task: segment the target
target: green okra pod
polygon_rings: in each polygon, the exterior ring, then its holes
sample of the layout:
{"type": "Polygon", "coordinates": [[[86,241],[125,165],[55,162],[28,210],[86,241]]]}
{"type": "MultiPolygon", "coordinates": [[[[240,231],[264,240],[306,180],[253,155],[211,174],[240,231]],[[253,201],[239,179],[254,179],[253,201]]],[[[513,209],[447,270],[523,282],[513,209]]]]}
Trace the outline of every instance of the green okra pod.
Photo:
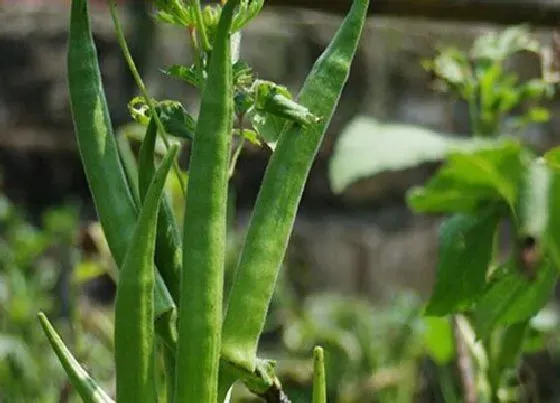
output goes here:
{"type": "Polygon", "coordinates": [[[313,115],[321,118],[321,122],[303,127],[293,124],[285,126],[267,168],[251,220],[231,291],[222,332],[222,358],[251,372],[255,369],[258,340],[264,325],[269,304],[275,285],[277,274],[283,260],[306,179],[349,74],[350,66],[358,45],[366,17],[369,0],[354,0],[350,11],[330,44],[314,65],[299,94],[297,102],[310,110],[313,115]]]}
{"type": "Polygon", "coordinates": [[[38,315],[42,328],[66,373],[73,387],[77,392],[84,403],[115,403],[80,365],[65,345],[47,318],[43,313],[39,313],[38,315]]]}
{"type": "Polygon", "coordinates": [[[200,112],[193,142],[184,220],[182,288],[181,295],[175,390],[175,403],[212,402],[217,401],[218,374],[222,313],[223,276],[226,244],[227,195],[228,180],[227,175],[231,142],[234,107],[233,103],[232,68],[230,44],[230,33],[234,9],[239,4],[239,0],[229,0],[222,11],[209,63],[208,78],[202,93],[200,112]]]}
{"type": "Polygon", "coordinates": [[[145,195],[138,221],[119,276],[115,305],[115,351],[117,382],[117,402],[122,403],[151,403],[156,401],[154,366],[154,283],[155,279],[154,260],[157,220],[160,202],[167,174],[171,167],[178,150],[176,145],[168,153],[154,175],[145,195]]]}
{"type": "MultiPolygon", "coordinates": [[[[138,214],[134,200],[127,183],[119,158],[99,69],[97,54],[90,27],[87,0],[72,0],[68,49],[68,79],[71,110],[78,147],[86,176],[103,230],[113,257],[120,268],[130,242],[138,214]]],[[[155,300],[157,317],[174,309],[174,303],[158,272],[156,279],[156,293],[155,300]]]]}

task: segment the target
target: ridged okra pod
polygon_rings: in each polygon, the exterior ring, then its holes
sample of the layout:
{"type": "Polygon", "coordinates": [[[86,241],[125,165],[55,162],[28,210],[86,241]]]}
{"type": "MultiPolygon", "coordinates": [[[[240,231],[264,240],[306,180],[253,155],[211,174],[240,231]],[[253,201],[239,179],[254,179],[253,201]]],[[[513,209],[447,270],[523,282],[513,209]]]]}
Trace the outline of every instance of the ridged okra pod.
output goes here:
{"type": "Polygon", "coordinates": [[[287,126],[280,135],[278,143],[268,165],[252,216],[230,295],[222,333],[222,358],[231,363],[251,372],[255,369],[258,340],[263,328],[270,300],[273,293],[278,272],[283,260],[297,210],[308,174],[349,74],[350,67],[362,32],[369,4],[369,0],[354,0],[352,7],[330,44],[314,65],[298,96],[297,102],[310,110],[312,114],[321,118],[320,123],[302,126],[294,124],[287,126]]]}
{"type": "Polygon", "coordinates": [[[182,290],[180,309],[175,390],[175,403],[212,402],[217,401],[217,392],[222,312],[223,276],[226,242],[226,230],[228,170],[232,131],[233,113],[232,65],[230,43],[230,33],[234,10],[240,0],[229,0],[222,10],[209,61],[208,78],[202,91],[201,106],[192,149],[184,220],[182,290]]]}
{"type": "MultiPolygon", "coordinates": [[[[78,146],[84,169],[98,215],[113,257],[119,267],[122,265],[126,251],[131,239],[138,213],[134,200],[128,186],[122,166],[120,162],[98,64],[97,54],[90,27],[87,0],[72,0],[68,49],[68,79],[71,109],[78,146]]],[[[156,274],[156,318],[174,309],[173,301],[159,274],[156,274]]]]}
{"type": "Polygon", "coordinates": [[[47,337],[52,348],[57,356],[67,375],[72,385],[84,403],[115,403],[88,373],[82,367],[78,361],[73,356],[47,318],[42,312],[38,314],[40,323],[47,337]]]}
{"type": "Polygon", "coordinates": [[[154,260],[157,219],[163,189],[166,177],[178,150],[176,145],[167,154],[151,181],[145,195],[137,224],[119,276],[115,306],[115,354],[117,381],[117,402],[122,403],[151,403],[157,400],[155,386],[154,364],[155,360],[154,351],[155,347],[154,334],[154,260]]]}

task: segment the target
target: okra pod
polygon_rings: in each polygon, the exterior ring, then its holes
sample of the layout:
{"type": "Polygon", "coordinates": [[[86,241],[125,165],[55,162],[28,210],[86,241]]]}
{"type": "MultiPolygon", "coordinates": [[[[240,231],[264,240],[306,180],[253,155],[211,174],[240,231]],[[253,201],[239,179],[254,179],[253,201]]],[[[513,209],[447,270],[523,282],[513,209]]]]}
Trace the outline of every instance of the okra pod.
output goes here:
{"type": "Polygon", "coordinates": [[[281,134],[276,149],[269,162],[257,200],[238,265],[235,279],[231,290],[222,331],[222,358],[250,372],[255,370],[258,340],[264,325],[269,304],[274,288],[279,268],[282,263],[307,176],[338,101],[344,85],[348,78],[351,63],[357,48],[366,17],[369,0],[354,0],[350,11],[330,44],[314,65],[299,94],[297,102],[310,110],[312,114],[323,119],[318,123],[303,127],[296,125],[287,125],[281,134]]]}
{"type": "MultiPolygon", "coordinates": [[[[131,239],[138,213],[124,174],[119,158],[99,69],[97,54],[90,27],[87,0],[72,0],[68,50],[68,76],[70,104],[78,147],[95,206],[111,252],[118,266],[122,265],[126,251],[131,239]]],[[[156,318],[174,309],[174,303],[158,272],[156,279],[156,318]]]]}
{"type": "Polygon", "coordinates": [[[230,33],[234,10],[240,0],[229,0],[222,11],[209,63],[208,78],[202,92],[201,106],[193,143],[185,208],[183,246],[183,261],[175,390],[175,403],[212,402],[217,401],[217,393],[222,311],[223,277],[226,243],[227,194],[228,179],[227,175],[232,132],[233,110],[232,66],[230,44],[230,33]]]}
{"type": "Polygon", "coordinates": [[[115,306],[115,351],[117,382],[117,402],[122,403],[151,403],[157,400],[155,386],[154,366],[155,362],[154,346],[154,260],[157,219],[161,197],[167,174],[179,149],[175,145],[167,154],[153,178],[145,195],[138,221],[119,276],[115,306]]]}
{"type": "Polygon", "coordinates": [[[84,403],[115,403],[80,365],[65,345],[47,318],[43,313],[39,313],[38,315],[42,328],[66,373],[73,387],[77,392],[84,403]]]}

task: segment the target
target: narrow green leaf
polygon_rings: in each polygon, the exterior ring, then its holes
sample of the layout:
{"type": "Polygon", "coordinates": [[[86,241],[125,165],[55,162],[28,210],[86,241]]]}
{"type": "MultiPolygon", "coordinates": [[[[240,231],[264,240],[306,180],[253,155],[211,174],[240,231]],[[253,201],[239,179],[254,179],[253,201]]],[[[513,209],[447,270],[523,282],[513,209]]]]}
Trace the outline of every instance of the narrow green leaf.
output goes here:
{"type": "Polygon", "coordinates": [[[78,393],[84,403],[115,403],[85,370],[84,370],[65,345],[47,318],[43,313],[39,313],[38,315],[42,328],[65,371],[72,385],[78,393]]]}
{"type": "Polygon", "coordinates": [[[449,156],[447,162],[425,186],[412,188],[408,195],[408,204],[415,210],[419,212],[474,212],[485,202],[503,200],[513,208],[517,200],[517,190],[523,167],[521,159],[522,150],[518,142],[508,142],[500,146],[467,154],[457,153],[449,156]]]}
{"type": "Polygon", "coordinates": [[[548,301],[552,293],[558,277],[557,271],[549,261],[545,261],[541,266],[536,269],[536,278],[530,278],[522,272],[517,261],[512,259],[510,264],[514,265],[511,272],[491,285],[481,298],[477,302],[474,315],[474,320],[477,337],[482,339],[486,338],[497,325],[509,325],[522,322],[536,314],[548,301]]]}
{"type": "Polygon", "coordinates": [[[348,77],[351,64],[361,36],[369,4],[369,0],[354,0],[350,11],[327,48],[314,65],[299,94],[297,102],[322,119],[320,123],[301,128],[296,125],[287,125],[280,136],[277,146],[269,162],[252,217],[231,290],[222,335],[222,358],[249,372],[255,371],[257,345],[263,327],[279,269],[283,260],[297,210],[308,174],[348,77]]]}
{"type": "Polygon", "coordinates": [[[312,403],[327,403],[326,392],[326,378],[325,374],[324,351],[320,346],[315,346],[313,353],[314,362],[313,369],[313,388],[312,403]]]}
{"type": "Polygon", "coordinates": [[[154,260],[157,220],[161,197],[166,177],[178,151],[178,147],[173,147],[167,154],[149,186],[129,248],[125,257],[118,281],[115,305],[115,353],[117,380],[117,399],[119,403],[133,402],[138,403],[142,402],[151,403],[156,399],[154,368],[154,268],[154,260]]]}
{"type": "Polygon", "coordinates": [[[230,34],[234,9],[239,5],[239,0],[229,0],[222,10],[208,68],[208,79],[203,89],[199,116],[192,148],[183,230],[183,267],[181,281],[181,294],[175,389],[175,403],[216,402],[218,393],[218,378],[223,296],[223,277],[226,244],[227,218],[228,175],[234,107],[233,103],[232,68],[230,42],[230,34]]]}
{"type": "Polygon", "coordinates": [[[447,220],[443,223],[439,233],[439,257],[436,272],[436,284],[430,300],[426,308],[426,315],[441,316],[466,310],[484,290],[487,272],[492,254],[493,240],[499,218],[497,211],[493,205],[476,214],[457,214],[447,220]]]}

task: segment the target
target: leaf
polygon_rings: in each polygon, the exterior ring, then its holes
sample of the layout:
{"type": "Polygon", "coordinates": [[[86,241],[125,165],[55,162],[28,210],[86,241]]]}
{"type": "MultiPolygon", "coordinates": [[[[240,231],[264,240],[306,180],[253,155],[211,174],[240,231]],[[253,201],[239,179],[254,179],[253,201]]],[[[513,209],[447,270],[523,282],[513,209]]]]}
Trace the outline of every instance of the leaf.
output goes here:
{"type": "Polygon", "coordinates": [[[506,328],[501,336],[499,354],[496,360],[496,364],[500,371],[516,367],[515,366],[518,362],[518,358],[521,352],[523,344],[529,323],[529,320],[520,322],[511,325],[506,328]]]}
{"type": "Polygon", "coordinates": [[[252,144],[258,146],[262,146],[262,144],[261,140],[260,140],[257,132],[251,129],[242,129],[241,132],[238,128],[233,130],[233,135],[238,136],[241,134],[244,139],[248,141],[252,144]]]}
{"type": "MultiPolygon", "coordinates": [[[[183,107],[180,101],[166,100],[156,102],[155,109],[167,134],[182,139],[193,139],[196,122],[183,107]]],[[[135,97],[129,102],[128,107],[132,117],[135,121],[144,126],[148,125],[151,118],[150,110],[143,97],[135,97]]]]}
{"type": "Polygon", "coordinates": [[[42,328],[65,371],[72,385],[76,390],[84,403],[115,403],[110,398],[88,373],[81,367],[79,363],[72,355],[46,317],[43,313],[39,313],[38,315],[42,328]]]}
{"type": "Polygon", "coordinates": [[[447,162],[430,180],[425,186],[412,188],[408,195],[408,202],[410,207],[419,212],[475,212],[482,204],[495,201],[504,201],[513,209],[517,200],[518,186],[523,167],[521,159],[521,147],[519,143],[513,142],[505,142],[500,145],[487,149],[482,149],[470,154],[456,153],[449,156],[447,162]]]}
{"type": "Polygon", "coordinates": [[[454,339],[452,327],[447,317],[424,317],[424,322],[426,329],[423,336],[425,348],[430,357],[439,365],[444,365],[450,362],[454,357],[454,339]]]}
{"type": "Polygon", "coordinates": [[[200,81],[195,70],[194,66],[188,67],[181,65],[173,65],[169,67],[170,68],[159,70],[163,73],[171,77],[182,80],[188,83],[194,87],[198,89],[200,85],[200,81]]]}
{"type": "Polygon", "coordinates": [[[426,162],[434,162],[442,160],[452,152],[469,152],[499,144],[496,140],[476,138],[460,138],[444,135],[418,126],[395,124],[382,124],[378,121],[368,117],[362,116],[354,119],[343,131],[337,140],[329,168],[329,178],[333,192],[341,193],[352,183],[364,178],[373,176],[384,171],[394,171],[401,170],[416,166],[426,162]]]}
{"type": "Polygon", "coordinates": [[[457,214],[448,219],[443,223],[439,233],[439,259],[436,271],[436,281],[433,293],[426,309],[426,315],[441,316],[467,310],[484,290],[487,271],[492,254],[493,238],[497,225],[499,217],[495,208],[491,206],[476,214],[457,214]]]}
{"type": "Polygon", "coordinates": [[[509,264],[514,266],[512,272],[492,284],[476,304],[474,315],[475,330],[478,338],[485,339],[497,325],[510,325],[522,322],[535,315],[548,302],[557,280],[558,273],[549,260],[545,260],[536,273],[536,278],[531,279],[522,273],[516,260],[512,259],[509,264]]]}
{"type": "Polygon", "coordinates": [[[72,272],[72,280],[74,284],[83,284],[106,273],[107,271],[106,269],[96,262],[91,260],[84,260],[77,265],[72,272]]]}
{"type": "MultiPolygon", "coordinates": [[[[548,224],[543,247],[549,255],[557,269],[560,269],[560,208],[557,207],[560,206],[560,172],[557,171],[556,161],[552,162],[548,160],[548,165],[554,169],[550,179],[549,200],[549,206],[553,207],[548,209],[548,224]]],[[[558,156],[554,156],[555,159],[558,156]]],[[[553,155],[547,157],[549,158],[553,155]]]]}
{"type": "Polygon", "coordinates": [[[544,156],[544,158],[548,165],[555,170],[559,172],[560,172],[560,145],[549,150],[544,156]]]}

